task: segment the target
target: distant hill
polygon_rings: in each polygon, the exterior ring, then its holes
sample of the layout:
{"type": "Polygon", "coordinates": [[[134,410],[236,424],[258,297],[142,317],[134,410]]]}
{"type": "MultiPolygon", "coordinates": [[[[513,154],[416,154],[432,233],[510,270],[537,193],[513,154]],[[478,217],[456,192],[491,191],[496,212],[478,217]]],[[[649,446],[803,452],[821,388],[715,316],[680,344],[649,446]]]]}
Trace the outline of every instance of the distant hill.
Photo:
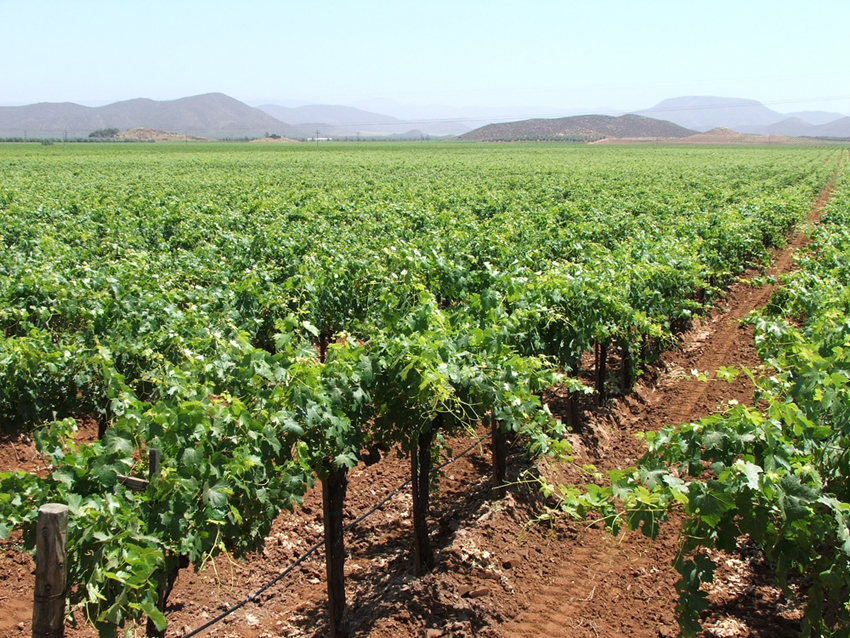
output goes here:
{"type": "Polygon", "coordinates": [[[470,131],[469,127],[457,122],[430,121],[426,120],[416,121],[406,121],[388,115],[372,112],[349,106],[321,105],[308,105],[290,108],[274,104],[265,104],[257,108],[281,121],[311,132],[318,130],[324,134],[337,137],[352,137],[359,134],[364,137],[396,135],[404,135],[415,126],[422,134],[440,136],[461,134],[470,131]]]}
{"type": "Polygon", "coordinates": [[[788,118],[766,127],[740,127],[740,133],[755,133],[763,135],[783,135],[797,137],[828,137],[845,138],[850,137],[850,117],[845,116],[819,125],[814,125],[798,117],[788,118]]]}
{"type": "Polygon", "coordinates": [[[61,137],[67,132],[68,137],[84,137],[95,130],[109,128],[127,129],[146,128],[198,137],[225,138],[261,137],[268,133],[274,133],[285,137],[304,138],[307,134],[296,127],[286,124],[259,110],[221,93],[211,93],[168,101],[157,101],[143,98],[119,102],[101,107],[87,107],[70,103],[45,103],[13,107],[0,107],[0,137],[61,137]]]}
{"type": "Polygon", "coordinates": [[[635,112],[650,117],[666,120],[697,131],[706,131],[714,128],[721,127],[737,130],[744,126],[755,127],[767,126],[783,120],[787,117],[767,107],[755,100],[746,99],[702,96],[689,96],[664,100],[648,109],[635,112]]]}
{"type": "Polygon", "coordinates": [[[688,96],[665,100],[648,109],[635,112],[648,117],[666,120],[694,130],[704,132],[718,127],[731,129],[742,133],[763,134],[782,134],[792,136],[809,135],[807,127],[824,125],[845,117],[843,114],[821,111],[803,111],[785,114],[776,111],[755,100],[736,98],[701,96],[688,96]]]}
{"type": "Polygon", "coordinates": [[[375,125],[387,125],[402,124],[401,120],[390,116],[371,112],[348,106],[324,105],[306,105],[293,108],[289,108],[273,104],[262,105],[257,108],[282,121],[296,126],[307,123],[321,122],[331,125],[358,125],[362,126],[375,125]]]}
{"type": "Polygon", "coordinates": [[[809,124],[818,125],[826,124],[848,116],[836,112],[814,111],[800,111],[798,112],[785,113],[784,117],[789,118],[798,118],[809,124]]]}
{"type": "Polygon", "coordinates": [[[843,118],[815,127],[811,132],[806,135],[821,137],[850,138],[850,117],[843,117],[843,118]]]}
{"type": "Polygon", "coordinates": [[[741,133],[756,133],[764,135],[783,135],[792,137],[813,135],[818,127],[811,124],[798,117],[791,117],[765,127],[754,127],[751,129],[748,127],[742,127],[741,133]]]}
{"type": "Polygon", "coordinates": [[[534,119],[516,122],[487,125],[460,136],[462,140],[507,141],[558,139],[593,140],[610,137],[617,138],[677,138],[691,136],[696,132],[672,123],[632,114],[617,117],[601,115],[588,115],[551,119],[534,119]]]}

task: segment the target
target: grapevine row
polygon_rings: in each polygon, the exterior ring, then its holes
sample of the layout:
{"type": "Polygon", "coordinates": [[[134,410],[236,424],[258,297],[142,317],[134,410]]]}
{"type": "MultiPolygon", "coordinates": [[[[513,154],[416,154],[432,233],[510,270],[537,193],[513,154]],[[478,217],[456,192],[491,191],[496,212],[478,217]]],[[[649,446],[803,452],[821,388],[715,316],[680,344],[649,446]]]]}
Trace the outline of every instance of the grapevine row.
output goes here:
{"type": "MultiPolygon", "coordinates": [[[[240,556],[259,549],[279,511],[294,507],[316,479],[323,486],[332,631],[345,634],[342,524],[347,472],[367,450],[400,446],[410,459],[414,498],[414,561],[419,572],[433,566],[427,527],[431,451],[445,436],[493,418],[497,444],[503,432],[520,434],[533,452],[564,451],[563,425],[553,420],[539,399],[542,389],[562,381],[575,393],[583,355],[594,348],[603,367],[609,348],[620,348],[630,378],[742,269],[764,261],[808,209],[828,170],[823,150],[727,152],[662,149],[577,151],[518,147],[514,152],[443,146],[421,151],[370,148],[364,154],[347,149],[309,155],[303,150],[248,152],[210,145],[202,150],[74,149],[71,157],[43,149],[1,150],[5,176],[1,188],[0,417],[6,428],[36,428],[38,444],[55,469],[46,477],[19,472],[0,474],[0,535],[19,527],[31,546],[37,505],[50,500],[69,504],[72,599],[105,636],[146,615],[162,632],[164,597],[183,565],[201,566],[220,551],[240,556]],[[146,475],[146,449],[160,449],[163,470],[141,495],[125,490],[116,475],[146,475]],[[102,439],[90,445],[75,445],[72,433],[81,414],[98,418],[102,439]]],[[[603,375],[596,386],[602,401],[609,384],[603,375]]]]}

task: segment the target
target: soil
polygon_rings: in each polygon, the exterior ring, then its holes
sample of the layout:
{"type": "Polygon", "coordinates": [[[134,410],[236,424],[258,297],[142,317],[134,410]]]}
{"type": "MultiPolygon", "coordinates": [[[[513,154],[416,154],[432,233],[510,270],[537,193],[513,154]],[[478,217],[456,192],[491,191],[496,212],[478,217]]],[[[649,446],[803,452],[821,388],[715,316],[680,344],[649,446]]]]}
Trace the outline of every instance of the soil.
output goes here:
{"type": "Polygon", "coordinates": [[[706,132],[690,135],[686,137],[657,137],[653,138],[645,137],[608,137],[590,143],[605,145],[648,145],[652,144],[697,145],[703,145],[786,146],[837,145],[842,143],[834,140],[821,140],[804,137],[794,137],[772,134],[749,134],[741,133],[727,128],[719,127],[706,132]]]}
{"type": "Polygon", "coordinates": [[[120,132],[113,137],[120,139],[124,139],[148,141],[163,142],[210,141],[208,138],[189,136],[184,134],[176,134],[148,128],[142,127],[120,132]]]}
{"type": "MultiPolygon", "coordinates": [[[[586,481],[579,467],[590,462],[602,470],[630,465],[643,452],[635,433],[698,418],[723,409],[730,401],[751,402],[753,387],[743,374],[731,383],[695,380],[691,370],[715,372],[720,365],[759,367],[752,331],[741,319],[767,301],[774,288],[739,283],[731,287],[719,305],[681,337],[680,348],[663,354],[658,365],[645,372],[631,393],[613,397],[600,408],[588,397],[581,406],[581,430],[570,435],[576,457],[573,465],[544,459],[531,466],[518,446],[512,446],[508,459],[510,487],[495,491],[489,478],[490,452],[487,438],[466,456],[441,470],[432,506],[431,530],[438,566],[423,578],[414,577],[411,558],[412,498],[406,488],[346,535],[346,591],[353,637],[449,636],[670,637],[679,635],[674,616],[676,574],[670,565],[677,549],[679,525],[674,519],[653,542],[635,532],[614,538],[592,521],[575,522],[546,518],[545,503],[533,486],[516,481],[529,468],[568,482],[586,481]]],[[[183,569],[168,601],[169,636],[182,636],[250,595],[285,569],[310,546],[322,539],[321,489],[307,494],[302,508],[279,516],[262,552],[242,562],[223,555],[199,569],[183,569]]],[[[745,537],[734,554],[714,556],[721,567],[709,591],[710,608],[704,613],[704,637],[759,636],[796,636],[800,630],[800,599],[787,599],[771,582],[771,567],[745,537]]],[[[201,635],[221,638],[316,637],[327,635],[323,549],[319,550],[273,587],[201,635]]],[[[31,636],[33,561],[13,539],[1,543],[0,586],[0,637],[31,636]]],[[[351,471],[345,515],[349,522],[408,479],[409,462],[392,453],[373,466],[360,465],[351,471]]],[[[22,435],[0,441],[0,470],[45,471],[29,439],[22,435]]],[[[802,234],[776,255],[772,275],[790,270],[794,252],[806,241],[802,234]]],[[[555,415],[564,414],[565,392],[555,387],[544,397],[555,415]]],[[[66,628],[68,638],[96,636],[77,614],[77,625],[66,628]]],[[[471,437],[450,438],[447,446],[456,453],[470,445],[471,437]]],[[[96,437],[96,422],[82,422],[79,437],[96,437]]],[[[830,191],[827,186],[811,214],[814,222],[830,191]]],[[[617,378],[617,353],[611,357],[611,378],[617,378]]]]}
{"type": "Polygon", "coordinates": [[[841,142],[800,137],[790,137],[779,135],[749,134],[738,133],[729,129],[716,129],[705,133],[700,133],[682,138],[621,138],[609,137],[590,143],[602,145],[720,145],[747,146],[790,146],[837,145],[841,142]]]}
{"type": "Polygon", "coordinates": [[[275,138],[265,137],[267,138],[262,138],[251,140],[251,143],[298,143],[298,140],[282,137],[275,138]]]}

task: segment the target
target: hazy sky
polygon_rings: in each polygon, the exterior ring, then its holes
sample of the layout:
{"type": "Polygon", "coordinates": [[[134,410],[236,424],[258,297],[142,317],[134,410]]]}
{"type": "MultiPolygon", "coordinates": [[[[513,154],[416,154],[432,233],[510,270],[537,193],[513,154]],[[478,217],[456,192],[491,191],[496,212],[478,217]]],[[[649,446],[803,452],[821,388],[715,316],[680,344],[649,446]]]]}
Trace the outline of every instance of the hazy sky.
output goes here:
{"type": "Polygon", "coordinates": [[[712,95],[758,99],[781,111],[818,109],[850,113],[850,40],[850,0],[572,1],[435,0],[414,3],[397,0],[309,1],[0,0],[0,105],[62,100],[93,104],[140,97],[167,99],[220,91],[244,101],[299,100],[321,103],[347,103],[382,97],[410,104],[440,103],[454,105],[645,108],[665,98],[686,95],[712,95]]]}

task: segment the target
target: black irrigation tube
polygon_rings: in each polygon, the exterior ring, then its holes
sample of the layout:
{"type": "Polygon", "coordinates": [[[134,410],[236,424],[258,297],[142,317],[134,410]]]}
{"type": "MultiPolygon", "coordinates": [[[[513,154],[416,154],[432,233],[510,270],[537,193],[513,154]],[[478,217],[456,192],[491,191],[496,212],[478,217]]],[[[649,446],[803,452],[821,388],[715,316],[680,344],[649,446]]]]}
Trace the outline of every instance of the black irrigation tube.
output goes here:
{"type": "MultiPolygon", "coordinates": [[[[312,546],[300,556],[288,567],[268,583],[246,598],[196,629],[184,634],[183,638],[191,638],[202,632],[226,618],[242,607],[255,600],[262,594],[280,581],[324,544],[324,539],[312,546]]],[[[408,479],[375,505],[342,528],[343,533],[349,530],[379,509],[398,493],[412,482],[408,479]]],[[[431,469],[430,473],[436,472],[465,456],[487,437],[482,435],[463,451],[454,457],[431,469]]]]}

